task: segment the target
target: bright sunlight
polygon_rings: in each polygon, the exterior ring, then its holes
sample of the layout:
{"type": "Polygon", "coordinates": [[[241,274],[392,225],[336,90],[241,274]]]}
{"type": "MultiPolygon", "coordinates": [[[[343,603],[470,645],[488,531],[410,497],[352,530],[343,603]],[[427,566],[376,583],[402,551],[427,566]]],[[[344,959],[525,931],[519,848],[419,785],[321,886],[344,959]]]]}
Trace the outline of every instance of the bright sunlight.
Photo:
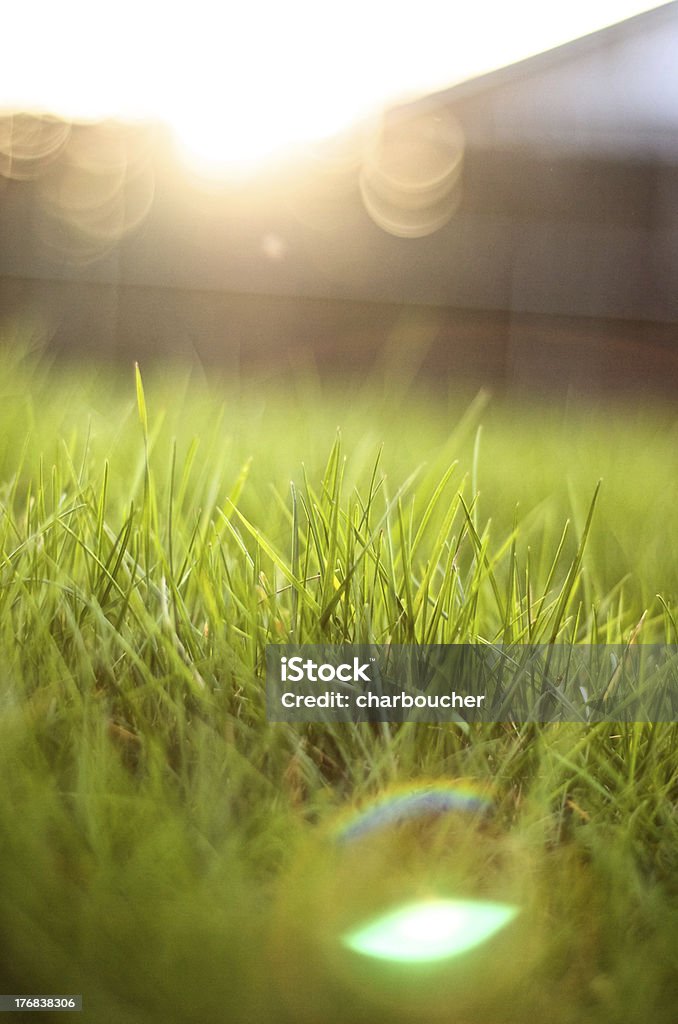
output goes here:
{"type": "Polygon", "coordinates": [[[555,8],[538,0],[488,0],[462,6],[445,0],[418,0],[417,4],[375,0],[367,4],[349,0],[331,7],[307,0],[291,0],[284,4],[255,0],[247,4],[216,4],[207,0],[171,5],[154,0],[120,0],[115,4],[96,4],[88,0],[25,0],[4,14],[0,72],[0,111],[43,111],[78,121],[111,117],[159,121],[170,126],[182,152],[194,162],[217,169],[249,166],[266,158],[333,135],[390,104],[453,85],[657,6],[640,0],[578,0],[555,8]]]}

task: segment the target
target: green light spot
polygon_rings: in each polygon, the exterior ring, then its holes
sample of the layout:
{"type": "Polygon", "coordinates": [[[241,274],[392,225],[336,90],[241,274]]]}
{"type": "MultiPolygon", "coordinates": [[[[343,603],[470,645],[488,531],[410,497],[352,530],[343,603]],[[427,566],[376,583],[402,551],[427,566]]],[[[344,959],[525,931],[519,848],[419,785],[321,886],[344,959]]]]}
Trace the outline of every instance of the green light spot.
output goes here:
{"type": "Polygon", "coordinates": [[[517,907],[497,902],[464,900],[434,900],[408,904],[346,934],[342,939],[347,948],[364,955],[389,961],[418,963],[456,957],[485,942],[515,918],[519,911],[517,907]]]}

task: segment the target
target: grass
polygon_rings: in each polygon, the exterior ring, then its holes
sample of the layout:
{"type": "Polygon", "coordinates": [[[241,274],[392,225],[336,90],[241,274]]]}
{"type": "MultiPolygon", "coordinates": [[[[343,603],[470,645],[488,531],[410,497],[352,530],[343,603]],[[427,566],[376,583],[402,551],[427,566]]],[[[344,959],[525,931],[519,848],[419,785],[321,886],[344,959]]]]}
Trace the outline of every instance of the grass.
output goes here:
{"type": "Polygon", "coordinates": [[[30,362],[9,349],[2,352],[0,484],[0,776],[0,989],[6,993],[82,992],[87,1020],[100,1022],[275,1021],[427,1021],[672,1022],[678,993],[677,727],[672,723],[576,725],[270,725],[265,721],[262,677],[265,645],[272,642],[618,642],[676,642],[675,456],[678,421],[668,408],[519,407],[496,399],[419,391],[398,379],[319,383],[311,373],[286,380],[212,381],[170,369],[141,378],[30,362]],[[525,908],[511,944],[468,968],[406,971],[359,963],[340,950],[341,930],[408,897],[459,891],[511,898],[525,908]],[[347,809],[420,779],[464,779],[492,792],[493,815],[445,816],[339,849],[331,825],[347,809]]]}

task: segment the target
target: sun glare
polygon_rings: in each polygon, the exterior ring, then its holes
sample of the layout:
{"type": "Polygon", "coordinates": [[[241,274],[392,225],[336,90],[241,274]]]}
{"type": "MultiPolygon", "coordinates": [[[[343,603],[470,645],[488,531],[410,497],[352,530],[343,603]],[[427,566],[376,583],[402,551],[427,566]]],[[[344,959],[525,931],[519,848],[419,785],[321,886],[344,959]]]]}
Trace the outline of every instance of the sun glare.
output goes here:
{"type": "Polygon", "coordinates": [[[358,953],[379,959],[404,963],[432,962],[457,957],[484,943],[513,920],[519,912],[518,908],[511,905],[489,901],[449,900],[432,900],[403,906],[353,931],[343,938],[346,947],[358,953]]]}
{"type": "Polygon", "coordinates": [[[167,6],[155,0],[94,4],[87,0],[26,0],[3,17],[3,44],[0,63],[0,111],[41,111],[76,120],[106,117],[164,122],[172,128],[183,155],[205,168],[248,166],[299,145],[329,137],[394,102],[405,101],[521,59],[657,5],[636,0],[578,0],[557,11],[540,0],[517,0],[512,4],[489,0],[462,8],[445,0],[420,0],[416,5],[374,0],[368,4],[347,0],[333,8],[306,0],[293,0],[283,5],[267,0],[254,0],[248,5],[218,5],[206,0],[167,6]]]}

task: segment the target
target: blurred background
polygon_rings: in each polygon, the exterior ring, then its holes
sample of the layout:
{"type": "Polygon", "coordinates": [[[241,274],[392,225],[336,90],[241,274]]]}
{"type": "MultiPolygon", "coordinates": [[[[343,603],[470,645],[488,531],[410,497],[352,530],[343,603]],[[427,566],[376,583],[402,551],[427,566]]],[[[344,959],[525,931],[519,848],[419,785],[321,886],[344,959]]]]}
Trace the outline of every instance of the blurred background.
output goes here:
{"type": "Polygon", "coordinates": [[[455,28],[437,4],[424,4],[415,23],[379,4],[359,23],[320,21],[302,4],[287,23],[264,6],[241,31],[260,34],[244,53],[235,30],[203,20],[198,36],[182,21],[145,21],[146,33],[132,30],[123,10],[98,23],[76,2],[48,16],[35,3],[10,16],[6,61],[0,79],[0,334],[24,338],[70,359],[197,361],[235,373],[250,370],[269,376],[298,365],[363,372],[392,351],[414,377],[481,383],[497,391],[675,393],[678,381],[678,3],[668,3],[628,18],[640,5],[607,3],[575,6],[557,22],[528,2],[503,13],[490,4],[455,28]],[[297,67],[313,38],[325,47],[308,66],[297,67]]]}

